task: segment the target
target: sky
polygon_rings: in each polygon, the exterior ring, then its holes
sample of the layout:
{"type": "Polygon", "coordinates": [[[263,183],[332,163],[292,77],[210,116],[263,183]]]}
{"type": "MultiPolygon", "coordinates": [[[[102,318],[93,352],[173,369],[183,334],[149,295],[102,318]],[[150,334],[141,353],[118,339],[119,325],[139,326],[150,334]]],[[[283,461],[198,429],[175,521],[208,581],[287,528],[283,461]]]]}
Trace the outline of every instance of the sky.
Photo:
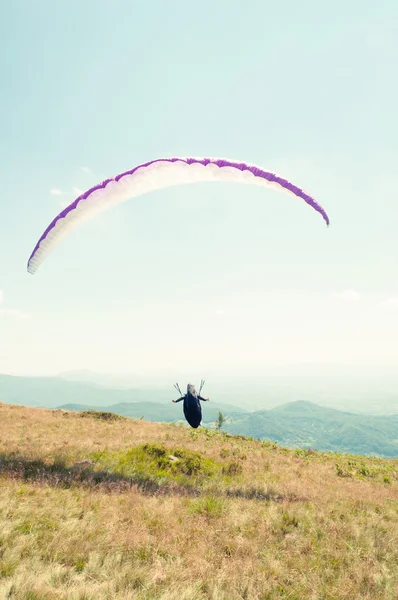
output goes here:
{"type": "Polygon", "coordinates": [[[156,376],[260,373],[273,366],[324,364],[398,366],[398,284],[396,274],[398,254],[398,121],[397,117],[398,5],[396,0],[338,0],[330,5],[313,0],[270,2],[266,0],[235,1],[91,0],[13,0],[0,6],[0,170],[2,186],[0,201],[0,372],[18,374],[50,374],[77,369],[156,376]],[[327,211],[331,223],[328,229],[319,214],[297,199],[274,190],[224,183],[195,184],[157,191],[126,202],[79,227],[55,249],[33,277],[25,268],[34,245],[51,220],[83,191],[105,179],[148,160],[169,156],[206,156],[236,158],[279,173],[313,195],[327,211]]]}

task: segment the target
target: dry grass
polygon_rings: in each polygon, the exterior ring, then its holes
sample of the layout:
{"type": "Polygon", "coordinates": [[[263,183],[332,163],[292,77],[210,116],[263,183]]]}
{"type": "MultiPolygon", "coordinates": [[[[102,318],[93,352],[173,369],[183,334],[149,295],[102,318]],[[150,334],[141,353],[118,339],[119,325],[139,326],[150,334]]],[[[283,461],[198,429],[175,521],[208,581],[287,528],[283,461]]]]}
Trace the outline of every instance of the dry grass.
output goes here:
{"type": "Polygon", "coordinates": [[[373,600],[398,598],[398,461],[393,461],[289,450],[247,439],[171,425],[163,425],[136,420],[99,418],[72,413],[0,405],[0,597],[18,600],[66,599],[70,600],[113,599],[183,600],[200,599],[373,600]]]}

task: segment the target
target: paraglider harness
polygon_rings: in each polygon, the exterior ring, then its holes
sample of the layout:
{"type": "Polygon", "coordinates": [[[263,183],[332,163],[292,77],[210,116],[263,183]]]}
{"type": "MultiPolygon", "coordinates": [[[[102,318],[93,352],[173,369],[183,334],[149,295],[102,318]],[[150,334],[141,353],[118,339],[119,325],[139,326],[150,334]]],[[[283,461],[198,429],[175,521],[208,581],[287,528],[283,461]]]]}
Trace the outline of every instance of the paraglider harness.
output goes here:
{"type": "Polygon", "coordinates": [[[184,416],[191,427],[195,428],[199,427],[202,419],[202,411],[200,401],[205,401],[209,400],[200,396],[201,392],[206,381],[202,380],[201,381],[199,392],[197,392],[192,384],[188,384],[187,389],[187,393],[183,395],[178,383],[173,385],[180,395],[180,398],[172,402],[177,402],[184,401],[183,406],[184,416]]]}

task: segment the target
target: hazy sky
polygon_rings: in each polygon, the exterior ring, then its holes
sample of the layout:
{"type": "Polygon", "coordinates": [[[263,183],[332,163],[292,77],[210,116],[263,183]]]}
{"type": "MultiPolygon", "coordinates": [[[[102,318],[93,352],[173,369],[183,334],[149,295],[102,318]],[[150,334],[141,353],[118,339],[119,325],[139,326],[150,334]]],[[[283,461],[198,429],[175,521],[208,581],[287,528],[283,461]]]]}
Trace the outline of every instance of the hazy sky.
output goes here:
{"type": "Polygon", "coordinates": [[[395,0],[279,1],[242,1],[130,0],[16,0],[0,3],[0,175],[0,372],[49,373],[78,368],[146,374],[164,372],[250,372],[266,365],[313,362],[398,364],[398,168],[398,4],[395,0]],[[79,228],[52,253],[33,277],[26,272],[26,262],[37,240],[52,218],[81,192],[105,178],[161,156],[224,156],[260,164],[290,179],[316,197],[330,215],[331,225],[327,230],[319,214],[291,196],[250,186],[217,184],[183,186],[149,194],[123,204],[79,228]]]}

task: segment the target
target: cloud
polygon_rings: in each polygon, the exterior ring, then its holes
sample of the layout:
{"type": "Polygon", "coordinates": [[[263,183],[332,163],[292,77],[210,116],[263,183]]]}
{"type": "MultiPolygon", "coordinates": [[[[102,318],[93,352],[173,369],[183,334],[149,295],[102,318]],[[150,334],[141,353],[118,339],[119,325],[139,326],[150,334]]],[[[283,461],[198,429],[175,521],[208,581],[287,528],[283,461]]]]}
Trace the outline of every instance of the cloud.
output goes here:
{"type": "Polygon", "coordinates": [[[336,297],[348,302],[356,302],[360,300],[361,300],[362,296],[358,291],[348,289],[338,293],[333,294],[335,298],[336,297]]]}
{"type": "Polygon", "coordinates": [[[82,169],[81,170],[85,173],[91,175],[93,174],[92,170],[89,168],[84,166],[80,168],[82,169]]]}
{"type": "Polygon", "coordinates": [[[385,307],[398,308],[398,296],[394,297],[390,297],[381,302],[380,305],[381,307],[385,307]]]}
{"type": "Polygon", "coordinates": [[[51,189],[50,192],[50,194],[56,196],[60,196],[64,194],[65,193],[61,190],[57,189],[51,189]]]}
{"type": "Polygon", "coordinates": [[[73,193],[78,196],[80,196],[83,192],[84,191],[79,188],[75,187],[73,187],[73,193]]]}
{"type": "MultiPolygon", "coordinates": [[[[3,308],[0,306],[0,317],[4,316],[5,317],[9,317],[19,319],[27,319],[31,316],[17,309],[11,308],[3,308]]],[[[1,305],[3,301],[4,297],[2,290],[0,290],[0,305],[1,305]]]]}
{"type": "Polygon", "coordinates": [[[29,319],[30,317],[31,316],[17,309],[7,308],[0,308],[0,317],[2,316],[14,318],[21,320],[29,319]]]}
{"type": "Polygon", "coordinates": [[[220,308],[220,309],[215,310],[215,314],[221,316],[226,314],[226,311],[225,310],[220,308]]]}

